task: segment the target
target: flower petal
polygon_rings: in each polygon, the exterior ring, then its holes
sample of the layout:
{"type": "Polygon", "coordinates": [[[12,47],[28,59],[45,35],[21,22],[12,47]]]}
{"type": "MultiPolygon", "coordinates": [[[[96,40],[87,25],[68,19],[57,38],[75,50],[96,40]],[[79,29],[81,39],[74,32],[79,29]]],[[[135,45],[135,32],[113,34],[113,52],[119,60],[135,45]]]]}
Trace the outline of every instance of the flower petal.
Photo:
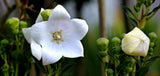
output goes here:
{"type": "Polygon", "coordinates": [[[75,29],[72,33],[75,33],[72,35],[77,35],[76,38],[77,36],[80,41],[87,33],[88,31],[88,26],[85,20],[79,19],[72,19],[71,21],[73,25],[74,28],[75,26],[74,30],[75,29]]]}
{"type": "Polygon", "coordinates": [[[51,40],[49,39],[45,39],[47,40],[43,42],[42,45],[42,55],[43,65],[46,65],[54,63],[58,61],[58,59],[59,61],[62,56],[62,47],[55,42],[57,41],[51,42],[51,40]]]}
{"type": "Polygon", "coordinates": [[[47,24],[48,26],[47,22],[40,22],[35,24],[30,28],[32,28],[31,33],[32,31],[31,36],[33,39],[34,40],[39,44],[41,44],[42,41],[46,39],[45,38],[48,36],[51,36],[52,34],[50,33],[52,32],[47,29],[47,24]]]}
{"type": "Polygon", "coordinates": [[[61,20],[65,19],[69,20],[70,19],[70,15],[69,14],[63,6],[59,5],[57,5],[53,10],[50,16],[48,21],[51,22],[53,22],[57,20],[61,20]]]}
{"type": "Polygon", "coordinates": [[[131,55],[140,43],[141,42],[140,39],[133,37],[129,35],[125,35],[123,39],[122,40],[122,50],[127,54],[131,55]]]}
{"type": "Polygon", "coordinates": [[[36,20],[36,23],[43,21],[43,19],[41,15],[41,12],[45,10],[42,8],[41,9],[41,10],[36,20]]]}
{"type": "Polygon", "coordinates": [[[83,57],[84,55],[84,50],[82,45],[80,41],[76,40],[78,41],[75,40],[73,41],[66,41],[62,42],[63,51],[62,52],[64,57],[73,58],[79,57],[83,57]]]}
{"type": "Polygon", "coordinates": [[[31,44],[31,28],[23,28],[22,31],[24,35],[24,36],[29,44],[30,42],[31,44]]]}
{"type": "Polygon", "coordinates": [[[141,42],[136,48],[136,50],[134,50],[133,54],[132,52],[132,55],[139,56],[144,56],[144,58],[147,54],[149,46],[147,45],[150,45],[142,41],[141,42]]]}
{"type": "Polygon", "coordinates": [[[39,60],[40,60],[42,55],[41,54],[42,50],[41,45],[37,44],[33,39],[31,42],[31,51],[33,56],[39,60]]]}

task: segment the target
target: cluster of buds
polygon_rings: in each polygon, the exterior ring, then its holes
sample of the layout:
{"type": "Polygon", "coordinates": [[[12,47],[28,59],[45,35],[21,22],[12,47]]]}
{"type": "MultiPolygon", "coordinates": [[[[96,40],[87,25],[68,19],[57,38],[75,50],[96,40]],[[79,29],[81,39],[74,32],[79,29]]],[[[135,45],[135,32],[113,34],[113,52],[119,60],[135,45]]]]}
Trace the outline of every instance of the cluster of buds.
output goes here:
{"type": "Polygon", "coordinates": [[[21,21],[17,18],[15,17],[13,17],[11,18],[6,21],[6,25],[9,31],[10,32],[14,34],[18,34],[18,33],[22,32],[22,28],[26,28],[27,26],[27,22],[23,21],[21,21]]]}
{"type": "Polygon", "coordinates": [[[99,49],[99,53],[101,57],[103,62],[105,63],[105,57],[107,54],[108,47],[109,41],[109,40],[105,38],[101,38],[97,39],[97,45],[99,49]]]}

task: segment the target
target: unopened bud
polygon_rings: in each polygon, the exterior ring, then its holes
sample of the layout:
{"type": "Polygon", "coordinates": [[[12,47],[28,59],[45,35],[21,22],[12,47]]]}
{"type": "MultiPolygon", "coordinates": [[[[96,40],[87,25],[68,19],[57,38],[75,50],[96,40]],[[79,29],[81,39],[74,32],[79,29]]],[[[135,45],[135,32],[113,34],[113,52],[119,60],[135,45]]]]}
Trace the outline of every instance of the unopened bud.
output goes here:
{"type": "Polygon", "coordinates": [[[5,45],[9,44],[9,41],[7,39],[3,39],[3,41],[2,39],[0,43],[3,45],[5,45]]]}
{"type": "Polygon", "coordinates": [[[114,37],[111,41],[113,47],[118,46],[119,46],[121,42],[120,38],[116,37],[114,37]]]}
{"type": "Polygon", "coordinates": [[[109,76],[113,76],[114,72],[112,69],[107,69],[107,75],[109,76]]]}
{"type": "Polygon", "coordinates": [[[52,11],[52,10],[47,9],[47,10],[42,11],[41,14],[41,15],[43,19],[43,21],[48,21],[48,19],[52,11]]]}
{"type": "Polygon", "coordinates": [[[12,18],[11,18],[6,21],[6,25],[9,29],[9,31],[10,31],[14,34],[18,34],[19,30],[19,19],[14,17],[12,18]]]}
{"type": "Polygon", "coordinates": [[[149,37],[151,41],[155,41],[157,38],[157,34],[154,32],[152,32],[148,34],[149,37]]]}
{"type": "Polygon", "coordinates": [[[100,50],[100,51],[104,51],[108,48],[109,40],[105,38],[100,38],[98,39],[97,40],[97,45],[100,50]]]}
{"type": "Polygon", "coordinates": [[[27,22],[25,21],[20,21],[19,26],[20,30],[22,30],[22,28],[26,28],[27,26],[27,22]]]}
{"type": "Polygon", "coordinates": [[[139,28],[135,27],[132,31],[127,34],[125,34],[123,39],[122,40],[122,49],[126,54],[136,56],[144,56],[145,57],[147,55],[149,47],[150,40],[149,39],[139,28]]]}

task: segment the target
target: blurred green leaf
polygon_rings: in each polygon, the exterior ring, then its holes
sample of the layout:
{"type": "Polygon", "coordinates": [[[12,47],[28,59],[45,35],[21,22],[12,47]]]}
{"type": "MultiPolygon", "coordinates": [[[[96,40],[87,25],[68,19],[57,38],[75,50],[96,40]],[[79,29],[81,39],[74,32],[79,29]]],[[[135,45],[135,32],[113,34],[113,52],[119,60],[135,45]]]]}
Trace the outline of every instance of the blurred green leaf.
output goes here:
{"type": "Polygon", "coordinates": [[[126,6],[122,5],[123,8],[127,11],[137,20],[138,20],[136,16],[134,14],[131,9],[126,6]]]}
{"type": "Polygon", "coordinates": [[[153,9],[153,10],[146,15],[147,16],[151,15],[152,13],[158,11],[160,8],[160,3],[158,6],[153,9]]]}
{"type": "Polygon", "coordinates": [[[151,64],[152,62],[156,61],[156,59],[160,58],[160,56],[155,56],[151,58],[152,59],[147,60],[147,65],[151,64]]]}
{"type": "Polygon", "coordinates": [[[145,66],[141,68],[136,72],[136,76],[146,76],[144,75],[148,72],[149,68],[149,65],[145,66]]]}
{"type": "Polygon", "coordinates": [[[47,71],[46,73],[45,69],[40,62],[36,61],[36,64],[35,64],[40,70],[41,71],[45,74],[47,74],[47,71]]]}
{"type": "Polygon", "coordinates": [[[134,19],[128,16],[128,18],[130,22],[131,26],[136,27],[138,27],[137,21],[134,19]]]}

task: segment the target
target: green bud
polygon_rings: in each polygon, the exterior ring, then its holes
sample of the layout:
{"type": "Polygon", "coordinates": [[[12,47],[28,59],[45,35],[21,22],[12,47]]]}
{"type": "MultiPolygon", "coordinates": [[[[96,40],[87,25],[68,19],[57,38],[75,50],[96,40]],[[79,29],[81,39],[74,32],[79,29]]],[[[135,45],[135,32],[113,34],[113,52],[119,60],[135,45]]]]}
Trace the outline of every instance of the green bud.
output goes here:
{"type": "Polygon", "coordinates": [[[135,11],[137,12],[141,11],[140,10],[141,3],[138,2],[134,7],[135,11]]]}
{"type": "Polygon", "coordinates": [[[14,73],[14,67],[12,65],[10,68],[10,72],[13,73],[14,73]]]}
{"type": "Polygon", "coordinates": [[[125,59],[125,63],[127,67],[131,67],[135,64],[136,60],[134,58],[130,57],[126,57],[125,59]]]}
{"type": "Polygon", "coordinates": [[[152,32],[148,34],[149,37],[151,41],[155,41],[157,38],[157,34],[154,32],[152,32]]]}
{"type": "Polygon", "coordinates": [[[44,21],[48,21],[48,19],[52,11],[52,10],[47,9],[47,10],[42,11],[41,14],[42,17],[44,21]]]}
{"type": "Polygon", "coordinates": [[[107,53],[107,51],[99,51],[99,53],[101,57],[105,57],[107,53]]]}
{"type": "Polygon", "coordinates": [[[114,37],[111,41],[113,47],[119,46],[121,42],[120,38],[116,37],[114,37]]]}
{"type": "Polygon", "coordinates": [[[20,30],[22,30],[22,28],[26,28],[27,26],[27,22],[25,21],[20,21],[19,26],[20,30]]]}
{"type": "Polygon", "coordinates": [[[5,64],[2,66],[2,70],[3,72],[7,72],[8,70],[8,66],[9,65],[5,64]]]}
{"type": "Polygon", "coordinates": [[[141,3],[145,3],[146,0],[140,0],[141,3]]]}
{"type": "Polygon", "coordinates": [[[2,39],[0,43],[3,45],[8,45],[9,43],[9,41],[7,39],[3,39],[3,41],[2,39]]]}
{"type": "Polygon", "coordinates": [[[113,76],[114,72],[112,69],[107,69],[107,75],[109,76],[113,76]]]}
{"type": "Polygon", "coordinates": [[[149,52],[153,52],[154,49],[153,48],[149,48],[149,52]]]}
{"type": "Polygon", "coordinates": [[[125,70],[128,74],[129,73],[134,69],[131,67],[126,67],[125,70]]]}
{"type": "Polygon", "coordinates": [[[105,38],[101,38],[97,39],[96,43],[97,41],[97,45],[101,52],[102,51],[106,51],[107,47],[108,49],[109,40],[105,38]]]}
{"type": "Polygon", "coordinates": [[[9,29],[9,31],[10,31],[14,34],[18,34],[19,30],[19,19],[14,17],[12,18],[11,18],[6,21],[6,25],[9,29]]]}
{"type": "Polygon", "coordinates": [[[154,46],[154,42],[150,42],[150,47],[153,47],[154,46]]]}
{"type": "Polygon", "coordinates": [[[148,0],[146,1],[147,5],[151,6],[150,5],[156,0],[148,0]]]}

